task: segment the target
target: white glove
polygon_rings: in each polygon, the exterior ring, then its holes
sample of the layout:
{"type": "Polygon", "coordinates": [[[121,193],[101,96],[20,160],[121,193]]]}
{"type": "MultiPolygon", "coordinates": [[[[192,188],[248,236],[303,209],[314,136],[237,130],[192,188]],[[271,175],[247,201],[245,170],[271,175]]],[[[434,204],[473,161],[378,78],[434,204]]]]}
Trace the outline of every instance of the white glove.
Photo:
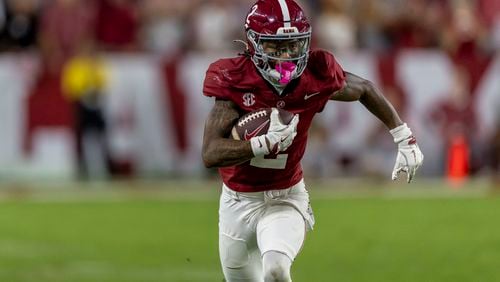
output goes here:
{"type": "Polygon", "coordinates": [[[270,117],[270,125],[268,131],[265,135],[257,136],[250,139],[252,150],[255,156],[262,156],[267,155],[271,153],[276,154],[276,153],[284,151],[292,144],[293,140],[297,134],[297,125],[299,121],[299,116],[295,115],[288,125],[284,125],[281,121],[278,109],[273,108],[270,117]]]}
{"type": "Polygon", "coordinates": [[[394,139],[394,141],[398,146],[398,152],[395,165],[392,174],[392,180],[396,180],[398,176],[401,171],[405,172],[407,176],[407,182],[410,183],[414,176],[417,170],[421,165],[423,161],[424,157],[416,142],[409,127],[405,123],[391,130],[390,131],[394,139]]]}

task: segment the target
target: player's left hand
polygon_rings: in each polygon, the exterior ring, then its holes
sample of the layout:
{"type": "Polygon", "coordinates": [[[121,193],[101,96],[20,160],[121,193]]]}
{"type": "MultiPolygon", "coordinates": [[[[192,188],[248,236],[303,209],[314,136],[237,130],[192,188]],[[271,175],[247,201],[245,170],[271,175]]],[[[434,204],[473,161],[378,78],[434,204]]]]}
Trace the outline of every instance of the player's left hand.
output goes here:
{"type": "Polygon", "coordinates": [[[396,180],[401,172],[405,172],[407,176],[407,182],[410,183],[414,176],[417,170],[421,165],[423,161],[424,157],[416,141],[415,137],[413,137],[411,130],[406,126],[408,125],[404,124],[391,130],[394,140],[398,145],[398,152],[395,165],[392,174],[392,180],[396,180]]]}

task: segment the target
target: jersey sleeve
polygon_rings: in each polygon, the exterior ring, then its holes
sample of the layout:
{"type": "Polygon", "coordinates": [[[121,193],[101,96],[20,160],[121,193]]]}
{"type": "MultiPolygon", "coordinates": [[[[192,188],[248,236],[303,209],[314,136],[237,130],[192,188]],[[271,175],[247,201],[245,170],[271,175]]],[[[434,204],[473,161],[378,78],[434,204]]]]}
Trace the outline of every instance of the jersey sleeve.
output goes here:
{"type": "Polygon", "coordinates": [[[203,95],[209,97],[213,97],[226,100],[229,99],[229,84],[220,66],[217,62],[211,64],[207,70],[203,86],[203,95]]]}
{"type": "Polygon", "coordinates": [[[340,89],[344,86],[345,80],[345,73],[340,64],[336,61],[335,57],[331,53],[324,50],[315,50],[310,53],[310,61],[313,62],[313,67],[312,69],[316,76],[322,80],[325,84],[325,88],[326,88],[332,93],[340,89]]]}

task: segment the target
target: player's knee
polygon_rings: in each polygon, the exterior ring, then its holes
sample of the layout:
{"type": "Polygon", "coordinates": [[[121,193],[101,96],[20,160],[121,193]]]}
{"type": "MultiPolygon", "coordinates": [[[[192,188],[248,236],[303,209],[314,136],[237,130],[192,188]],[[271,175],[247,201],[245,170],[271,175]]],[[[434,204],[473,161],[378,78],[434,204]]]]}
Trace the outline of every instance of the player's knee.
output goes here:
{"type": "Polygon", "coordinates": [[[265,271],[265,282],[286,282],[291,281],[289,271],[284,267],[280,265],[276,265],[271,267],[265,271]]]}
{"type": "Polygon", "coordinates": [[[291,281],[290,272],[291,261],[286,255],[279,253],[274,252],[270,252],[265,254],[264,259],[264,278],[265,282],[287,282],[291,281]]]}
{"type": "Polygon", "coordinates": [[[290,272],[289,274],[290,271],[288,267],[282,264],[274,264],[265,269],[265,273],[264,274],[265,278],[265,282],[286,282],[291,281],[290,272]]]}
{"type": "Polygon", "coordinates": [[[249,256],[245,240],[233,238],[225,234],[221,233],[219,239],[220,256],[223,267],[231,268],[233,269],[244,268],[248,264],[249,256]]]}

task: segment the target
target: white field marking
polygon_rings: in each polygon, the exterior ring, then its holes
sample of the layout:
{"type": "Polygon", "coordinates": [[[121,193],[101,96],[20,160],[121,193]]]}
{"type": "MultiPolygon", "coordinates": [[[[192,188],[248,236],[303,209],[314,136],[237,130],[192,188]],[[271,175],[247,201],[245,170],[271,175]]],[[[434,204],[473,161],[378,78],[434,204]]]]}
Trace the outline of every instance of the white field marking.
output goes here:
{"type": "Polygon", "coordinates": [[[74,278],[80,280],[84,279],[91,281],[108,281],[108,280],[125,282],[148,281],[222,281],[222,273],[217,270],[211,270],[189,267],[182,267],[170,265],[161,265],[157,267],[143,267],[138,265],[134,267],[130,267],[126,265],[120,265],[107,261],[67,261],[63,264],[53,265],[49,259],[45,263],[41,263],[33,266],[29,272],[24,271],[17,276],[15,271],[4,268],[0,269],[0,278],[5,278],[1,281],[8,281],[13,278],[12,273],[18,277],[22,277],[31,281],[51,281],[51,278],[59,277],[74,278]]]}
{"type": "MultiPolygon", "coordinates": [[[[93,281],[99,281],[105,278],[122,281],[178,281],[174,279],[182,279],[182,281],[218,281],[222,279],[222,274],[217,270],[211,270],[189,267],[190,262],[186,262],[186,267],[182,267],[169,265],[163,265],[156,267],[142,267],[138,266],[132,268],[116,263],[111,260],[79,260],[76,256],[73,261],[71,254],[75,253],[70,248],[62,247],[59,245],[48,246],[41,243],[37,243],[26,241],[0,240],[0,261],[4,259],[28,259],[47,258],[46,262],[38,264],[33,266],[33,271],[39,271],[45,277],[59,277],[63,275],[67,277],[92,278],[93,281]],[[54,266],[49,258],[55,258],[62,254],[68,258],[63,265],[54,266]],[[49,274],[53,271],[54,275],[49,274]]],[[[94,254],[85,253],[84,256],[99,256],[96,250],[94,254]]],[[[0,277],[3,276],[1,269],[0,270],[0,277]]],[[[180,260],[185,260],[185,258],[180,258],[180,260]]]]}
{"type": "Polygon", "coordinates": [[[57,271],[62,271],[70,277],[83,277],[98,281],[107,278],[120,281],[207,281],[218,281],[222,280],[222,273],[217,270],[210,270],[187,266],[183,267],[168,265],[162,265],[155,267],[147,267],[141,266],[129,267],[124,265],[120,265],[105,261],[72,261],[67,266],[57,271]]]}
{"type": "Polygon", "coordinates": [[[75,253],[82,254],[86,256],[96,255],[101,251],[96,248],[80,247],[73,244],[65,244],[54,242],[49,243],[44,241],[36,242],[27,239],[25,240],[17,240],[0,238],[0,259],[7,257],[25,259],[44,257],[55,257],[59,256],[70,257],[75,253]]]}
{"type": "Polygon", "coordinates": [[[41,243],[37,243],[26,241],[6,240],[0,239],[0,259],[5,258],[9,258],[30,259],[39,257],[43,257],[53,255],[61,252],[55,247],[50,247],[41,243]]]}

